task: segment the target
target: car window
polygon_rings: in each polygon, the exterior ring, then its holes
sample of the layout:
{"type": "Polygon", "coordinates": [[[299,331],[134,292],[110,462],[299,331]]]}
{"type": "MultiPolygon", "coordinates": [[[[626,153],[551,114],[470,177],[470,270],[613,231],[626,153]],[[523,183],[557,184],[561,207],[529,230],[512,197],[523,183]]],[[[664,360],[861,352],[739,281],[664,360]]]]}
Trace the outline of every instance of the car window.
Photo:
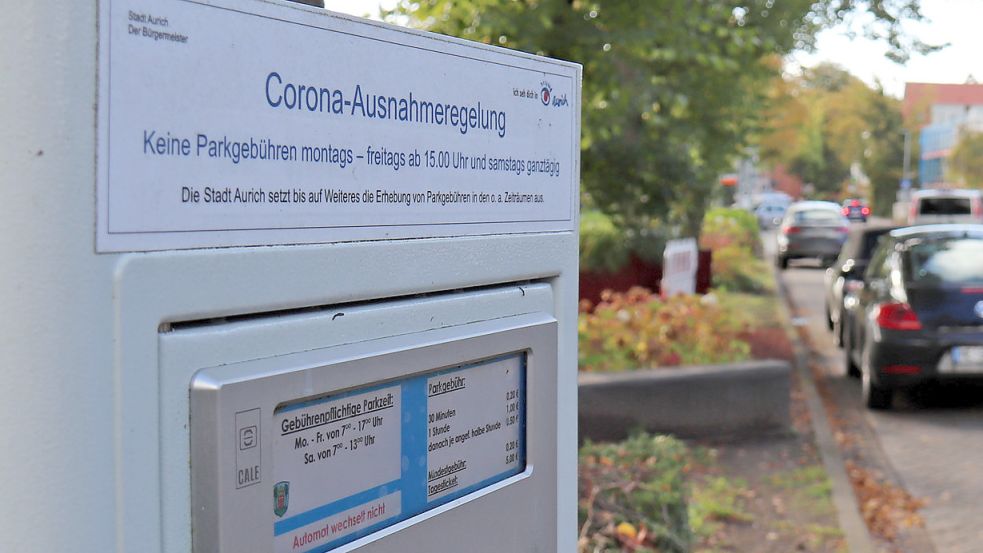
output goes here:
{"type": "Polygon", "coordinates": [[[916,282],[951,284],[983,284],[983,239],[971,237],[958,237],[960,238],[918,239],[907,242],[906,261],[909,279],[916,282]]]}
{"type": "Polygon", "coordinates": [[[947,197],[939,197],[937,198],[922,198],[919,203],[919,214],[924,215],[971,215],[971,202],[969,198],[947,197]]]}
{"type": "Polygon", "coordinates": [[[867,270],[865,274],[865,279],[878,278],[882,278],[887,275],[890,269],[888,261],[889,254],[891,250],[889,240],[879,240],[877,246],[874,252],[867,270]]]}
{"type": "Polygon", "coordinates": [[[863,259],[869,259],[879,240],[889,229],[885,229],[881,231],[875,231],[865,232],[863,235],[863,243],[861,252],[856,257],[863,259]]]}
{"type": "Polygon", "coordinates": [[[842,222],[842,216],[839,212],[823,209],[807,210],[795,212],[795,224],[838,224],[842,222]]]}

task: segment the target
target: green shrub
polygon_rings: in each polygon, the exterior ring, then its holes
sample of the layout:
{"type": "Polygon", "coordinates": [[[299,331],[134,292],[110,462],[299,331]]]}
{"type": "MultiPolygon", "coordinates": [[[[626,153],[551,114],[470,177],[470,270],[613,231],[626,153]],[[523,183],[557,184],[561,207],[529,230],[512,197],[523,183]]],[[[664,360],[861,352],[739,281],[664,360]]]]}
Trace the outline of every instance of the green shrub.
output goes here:
{"type": "Polygon", "coordinates": [[[586,211],[581,214],[580,227],[580,266],[582,270],[606,273],[616,272],[626,264],[630,253],[623,233],[610,217],[598,211],[586,211]]]}
{"type": "Polygon", "coordinates": [[[766,263],[755,255],[750,249],[734,245],[728,245],[714,250],[712,260],[712,283],[714,287],[733,292],[763,293],[773,290],[773,282],[770,269],[766,263]]]}
{"type": "Polygon", "coordinates": [[[665,553],[684,553],[690,551],[693,539],[688,520],[686,474],[689,468],[689,452],[684,443],[672,437],[638,434],[623,442],[608,444],[587,443],[580,450],[579,475],[579,520],[582,536],[577,550],[584,553],[590,552],[657,551],[665,553]]]}
{"type": "Polygon", "coordinates": [[[709,249],[715,251],[726,246],[736,246],[746,248],[752,251],[758,251],[760,245],[758,224],[754,215],[742,209],[728,208],[713,208],[705,214],[701,230],[700,245],[701,249],[709,249]]]}
{"type": "Polygon", "coordinates": [[[701,248],[712,250],[712,283],[714,287],[736,292],[762,293],[774,290],[770,269],[757,254],[760,250],[760,239],[757,221],[754,215],[741,209],[725,208],[716,208],[708,211],[704,219],[700,239],[701,248]]]}

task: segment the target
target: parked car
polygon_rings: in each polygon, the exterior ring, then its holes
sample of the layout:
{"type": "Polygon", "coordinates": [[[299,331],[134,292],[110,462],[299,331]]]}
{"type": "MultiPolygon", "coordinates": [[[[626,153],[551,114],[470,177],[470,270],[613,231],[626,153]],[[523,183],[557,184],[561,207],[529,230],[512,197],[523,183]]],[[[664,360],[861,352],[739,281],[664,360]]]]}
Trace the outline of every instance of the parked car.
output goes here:
{"type": "Polygon", "coordinates": [[[848,199],[843,202],[841,210],[843,215],[847,217],[849,221],[855,221],[866,222],[868,217],[870,214],[870,208],[866,203],[859,199],[848,199]]]}
{"type": "Polygon", "coordinates": [[[983,191],[977,190],[944,190],[928,189],[914,192],[911,200],[908,224],[971,223],[983,223],[983,191]]]}
{"type": "Polygon", "coordinates": [[[833,265],[826,270],[824,279],[825,289],[825,318],[827,326],[833,333],[837,345],[842,345],[842,321],[843,302],[846,295],[858,291],[871,255],[880,237],[895,228],[886,226],[876,227],[863,226],[851,229],[849,235],[833,265]]]}
{"type": "Polygon", "coordinates": [[[883,236],[873,253],[864,277],[862,289],[844,302],[844,354],[848,371],[859,371],[862,379],[862,397],[867,408],[884,409],[891,406],[895,390],[951,378],[968,377],[983,377],[983,225],[932,225],[897,229],[883,236]]]}
{"type": "Polygon", "coordinates": [[[849,231],[849,221],[842,215],[839,204],[823,201],[802,201],[791,205],[786,212],[777,235],[777,250],[776,261],[779,268],[786,269],[790,259],[801,258],[818,258],[825,265],[830,265],[838,255],[849,231]]]}
{"type": "Polygon", "coordinates": [[[755,215],[758,221],[760,227],[766,229],[778,226],[781,222],[785,214],[787,207],[785,204],[771,203],[761,203],[755,210],[755,215]]]}

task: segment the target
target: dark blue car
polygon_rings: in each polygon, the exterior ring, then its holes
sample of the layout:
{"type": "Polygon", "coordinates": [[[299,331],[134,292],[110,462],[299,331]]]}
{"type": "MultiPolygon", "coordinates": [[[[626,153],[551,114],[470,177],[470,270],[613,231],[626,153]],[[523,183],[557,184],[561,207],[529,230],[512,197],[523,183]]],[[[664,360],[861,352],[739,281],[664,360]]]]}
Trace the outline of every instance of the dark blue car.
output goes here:
{"type": "Polygon", "coordinates": [[[895,390],[946,379],[983,377],[983,225],[932,225],[897,229],[881,237],[864,275],[863,286],[845,299],[844,338],[845,358],[848,372],[858,372],[862,379],[862,396],[867,407],[875,409],[890,408],[895,390]]]}

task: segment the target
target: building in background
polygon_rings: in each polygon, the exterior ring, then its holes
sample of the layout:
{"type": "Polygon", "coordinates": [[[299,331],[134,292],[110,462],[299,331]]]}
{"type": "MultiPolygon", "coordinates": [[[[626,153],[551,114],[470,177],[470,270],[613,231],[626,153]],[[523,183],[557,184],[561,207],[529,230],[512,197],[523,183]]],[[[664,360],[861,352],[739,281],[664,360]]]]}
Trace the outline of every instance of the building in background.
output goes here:
{"type": "Polygon", "coordinates": [[[951,182],[947,174],[947,161],[963,133],[967,131],[983,132],[983,84],[977,84],[971,80],[965,84],[906,83],[902,109],[906,126],[920,129],[918,138],[920,149],[918,168],[919,180],[923,188],[941,187],[951,182]]]}

